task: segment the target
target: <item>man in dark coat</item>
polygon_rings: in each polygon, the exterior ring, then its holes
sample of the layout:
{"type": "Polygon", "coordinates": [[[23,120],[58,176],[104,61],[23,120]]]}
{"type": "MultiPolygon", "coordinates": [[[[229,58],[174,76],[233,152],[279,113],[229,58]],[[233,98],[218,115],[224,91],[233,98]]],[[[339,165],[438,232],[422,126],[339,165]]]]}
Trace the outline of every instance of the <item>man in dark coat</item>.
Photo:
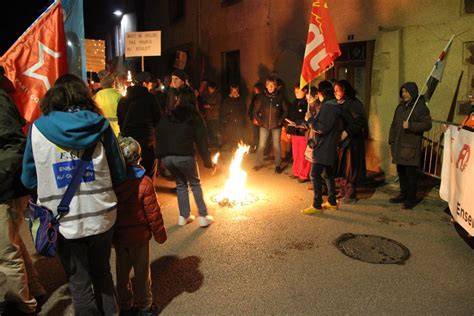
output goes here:
{"type": "Polygon", "coordinates": [[[230,94],[226,97],[222,103],[221,114],[221,119],[223,130],[223,144],[225,147],[232,148],[236,147],[239,141],[243,139],[243,135],[245,123],[245,116],[246,108],[245,103],[241,95],[240,96],[239,86],[235,84],[230,86],[230,94]]]}
{"type": "Polygon", "coordinates": [[[137,74],[136,78],[137,84],[127,88],[127,95],[118,102],[117,113],[118,122],[122,136],[132,137],[139,142],[142,149],[142,165],[146,170],[146,174],[153,179],[155,174],[156,167],[154,150],[156,141],[155,136],[155,127],[159,120],[161,115],[160,107],[156,99],[148,90],[146,86],[151,80],[151,74],[145,72],[137,74]]]}
{"type": "Polygon", "coordinates": [[[340,138],[342,128],[341,113],[341,106],[337,103],[335,98],[332,84],[328,81],[321,81],[318,86],[318,98],[322,103],[319,113],[309,121],[310,127],[316,132],[316,137],[312,141],[308,139],[308,143],[313,149],[313,162],[311,170],[311,179],[313,184],[314,196],[313,205],[301,211],[307,215],[319,213],[323,211],[322,190],[322,175],[325,171],[325,178],[328,191],[328,200],[324,207],[330,209],[337,209],[337,204],[335,190],[335,165],[337,158],[337,145],[340,138]]]}
{"type": "Polygon", "coordinates": [[[283,122],[287,115],[288,109],[287,101],[277,89],[277,79],[274,77],[269,77],[266,81],[266,88],[265,92],[256,96],[254,111],[256,119],[260,127],[259,142],[257,151],[256,164],[253,168],[256,171],[260,170],[263,165],[263,158],[265,147],[269,136],[271,133],[275,157],[275,173],[280,173],[284,170],[281,166],[281,146],[280,142],[282,126],[283,122]]]}
{"type": "Polygon", "coordinates": [[[403,203],[403,209],[411,209],[417,204],[417,178],[418,168],[421,161],[421,153],[422,137],[424,132],[430,130],[432,126],[430,112],[422,95],[414,106],[414,104],[418,96],[418,88],[415,82],[407,82],[402,85],[400,91],[400,97],[402,101],[396,108],[389,134],[389,145],[391,146],[392,158],[392,162],[396,164],[398,173],[401,192],[397,197],[389,199],[391,203],[403,203]],[[413,112],[408,120],[408,117],[413,108],[413,112]]]}
{"type": "MultiPolygon", "coordinates": [[[[24,216],[23,211],[26,207],[28,199],[27,193],[20,180],[22,160],[26,143],[26,139],[22,129],[25,122],[8,94],[0,87],[0,221],[2,228],[0,232],[0,276],[1,280],[0,291],[0,315],[6,313],[17,314],[34,314],[37,310],[37,301],[34,297],[44,297],[45,291],[38,281],[38,276],[27,250],[20,235],[20,229],[24,216]],[[10,305],[7,312],[7,304],[15,304],[16,311],[10,310],[10,305]]],[[[9,79],[0,75],[0,81],[9,79]]]]}
{"type": "Polygon", "coordinates": [[[220,116],[221,110],[222,95],[214,82],[209,82],[208,87],[208,94],[206,98],[206,103],[204,106],[205,113],[205,117],[209,133],[209,138],[211,146],[216,147],[221,147],[222,143],[221,126],[220,116]]]}
{"type": "Polygon", "coordinates": [[[357,183],[363,180],[366,175],[365,150],[365,135],[367,131],[367,120],[363,105],[356,96],[356,92],[347,80],[341,80],[336,82],[334,86],[336,99],[342,108],[342,119],[344,128],[339,145],[339,150],[338,169],[337,176],[341,178],[339,182],[341,199],[341,203],[354,203],[357,201],[356,194],[357,183]]]}

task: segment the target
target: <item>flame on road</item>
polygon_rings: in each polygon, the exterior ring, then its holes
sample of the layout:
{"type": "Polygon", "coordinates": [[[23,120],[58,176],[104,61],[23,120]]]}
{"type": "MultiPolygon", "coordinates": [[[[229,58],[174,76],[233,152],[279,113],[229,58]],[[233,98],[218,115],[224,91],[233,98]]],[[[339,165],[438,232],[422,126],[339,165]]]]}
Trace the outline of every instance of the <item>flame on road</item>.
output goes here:
{"type": "Polygon", "coordinates": [[[247,173],[241,167],[243,156],[249,152],[250,146],[240,142],[231,162],[229,169],[229,176],[222,191],[215,197],[217,203],[222,206],[239,206],[248,204],[249,200],[255,200],[247,191],[246,186],[247,173]]]}

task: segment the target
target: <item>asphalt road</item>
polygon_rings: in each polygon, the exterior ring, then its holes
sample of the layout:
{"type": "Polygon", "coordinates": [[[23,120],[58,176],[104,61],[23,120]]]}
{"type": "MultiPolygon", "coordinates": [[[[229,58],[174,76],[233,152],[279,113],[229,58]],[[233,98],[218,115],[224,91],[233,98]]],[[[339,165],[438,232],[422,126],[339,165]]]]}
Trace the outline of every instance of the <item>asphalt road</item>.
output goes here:
{"type": "MultiPolygon", "coordinates": [[[[223,154],[218,172],[214,176],[201,167],[203,187],[211,214],[215,216],[216,222],[208,228],[200,228],[196,221],[182,228],[177,225],[178,214],[176,197],[173,191],[174,183],[160,178],[156,182],[158,195],[168,232],[168,240],[163,246],[151,241],[151,262],[154,301],[164,315],[265,315],[270,314],[317,315],[474,315],[473,267],[474,259],[473,242],[465,239],[462,229],[450,223],[450,217],[445,211],[447,205],[437,197],[437,188],[427,190],[423,201],[412,210],[401,210],[399,206],[388,204],[388,198],[397,193],[396,184],[387,179],[388,184],[383,185],[375,181],[361,189],[360,199],[357,204],[343,205],[338,211],[327,211],[323,214],[310,216],[300,214],[300,210],[310,205],[312,196],[306,185],[289,178],[289,167],[280,175],[274,173],[272,162],[258,172],[251,170],[255,157],[251,155],[244,157],[244,167],[248,172],[248,188],[260,198],[255,204],[239,208],[220,207],[209,199],[224,185],[229,157],[223,154]],[[351,259],[340,252],[334,245],[335,240],[344,233],[376,235],[392,239],[404,245],[410,250],[411,256],[404,264],[373,264],[351,259]]],[[[71,301],[62,269],[57,260],[40,258],[35,262],[42,280],[50,296],[43,310],[43,315],[72,315],[71,301]]],[[[113,254],[111,264],[115,273],[113,254]]]]}

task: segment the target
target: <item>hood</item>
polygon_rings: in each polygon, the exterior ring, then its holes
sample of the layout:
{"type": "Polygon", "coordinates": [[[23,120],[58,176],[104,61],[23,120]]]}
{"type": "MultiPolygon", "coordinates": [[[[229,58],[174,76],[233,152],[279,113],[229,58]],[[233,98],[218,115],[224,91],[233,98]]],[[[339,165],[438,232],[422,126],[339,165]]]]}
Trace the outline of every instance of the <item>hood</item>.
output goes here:
{"type": "Polygon", "coordinates": [[[103,133],[109,126],[109,122],[102,116],[93,112],[85,110],[74,112],[70,112],[54,111],[37,119],[34,124],[41,132],[46,137],[52,142],[60,146],[75,149],[83,149],[87,148],[96,142],[100,138],[103,133]]]}
{"type": "Polygon", "coordinates": [[[144,177],[145,173],[145,168],[140,165],[128,165],[127,168],[127,178],[130,179],[140,179],[144,177]]]}
{"type": "Polygon", "coordinates": [[[401,99],[402,95],[402,89],[404,88],[409,92],[414,102],[418,96],[418,88],[415,82],[405,82],[401,87],[399,93],[401,99]]]}

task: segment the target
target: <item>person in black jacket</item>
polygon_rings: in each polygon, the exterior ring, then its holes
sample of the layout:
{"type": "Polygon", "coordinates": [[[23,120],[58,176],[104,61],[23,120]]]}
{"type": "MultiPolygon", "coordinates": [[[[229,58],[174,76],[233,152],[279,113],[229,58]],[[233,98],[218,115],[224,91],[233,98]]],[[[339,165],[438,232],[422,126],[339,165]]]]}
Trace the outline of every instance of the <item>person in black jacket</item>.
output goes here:
{"type": "Polygon", "coordinates": [[[260,94],[256,97],[254,110],[255,118],[260,126],[259,143],[257,151],[256,163],[253,169],[256,171],[260,170],[263,166],[263,162],[264,150],[270,134],[272,135],[273,146],[274,150],[276,167],[275,168],[275,173],[280,173],[284,170],[281,166],[281,145],[280,141],[281,137],[281,131],[283,122],[287,115],[288,107],[286,99],[277,90],[277,79],[274,77],[269,77],[266,81],[266,89],[264,93],[260,94]]]}
{"type": "Polygon", "coordinates": [[[142,164],[146,171],[146,174],[153,179],[155,174],[156,166],[154,149],[156,144],[155,131],[155,127],[159,120],[161,115],[160,107],[156,99],[148,90],[146,86],[151,80],[151,74],[146,72],[138,73],[136,77],[137,85],[127,87],[127,95],[118,102],[117,113],[118,122],[122,136],[132,137],[139,142],[142,149],[142,164]]]}
{"type": "Polygon", "coordinates": [[[301,212],[308,215],[323,212],[323,207],[330,209],[337,209],[337,204],[335,190],[335,165],[337,158],[337,146],[340,136],[342,128],[341,116],[341,107],[336,101],[332,84],[328,81],[323,81],[318,84],[318,99],[322,102],[320,110],[318,114],[309,120],[310,127],[315,131],[316,135],[315,139],[308,140],[308,144],[313,148],[312,158],[311,179],[313,183],[314,196],[312,205],[301,212]],[[323,205],[322,192],[322,179],[323,171],[328,191],[328,201],[323,205]]]}
{"type": "Polygon", "coordinates": [[[356,190],[357,183],[363,180],[366,175],[365,152],[365,147],[364,143],[368,125],[366,116],[363,105],[356,97],[356,92],[347,80],[340,80],[335,83],[334,87],[336,99],[342,107],[342,118],[344,127],[339,144],[338,163],[338,170],[337,174],[340,178],[339,183],[341,199],[341,203],[357,203],[356,190]]]}
{"type": "MultiPolygon", "coordinates": [[[[7,313],[16,314],[35,314],[39,309],[38,303],[44,296],[46,292],[39,282],[37,273],[33,265],[29,254],[21,238],[20,229],[24,217],[23,210],[27,207],[28,195],[20,180],[22,161],[26,143],[26,139],[22,129],[26,122],[22,117],[8,94],[0,87],[0,213],[0,222],[2,226],[0,233],[0,269],[1,273],[0,298],[0,316],[7,313]]],[[[0,81],[9,79],[0,75],[0,81]]]]}
{"type": "Polygon", "coordinates": [[[228,149],[236,147],[239,141],[243,140],[243,135],[245,124],[245,113],[246,109],[244,101],[240,94],[240,90],[238,84],[232,84],[230,87],[230,94],[226,97],[222,103],[221,114],[221,119],[223,135],[223,146],[228,149]]]}
{"type": "Polygon", "coordinates": [[[162,161],[166,167],[170,172],[176,183],[177,189],[178,205],[180,213],[178,224],[183,226],[191,222],[196,218],[190,214],[190,206],[188,189],[191,188],[199,213],[199,220],[201,228],[210,225],[213,221],[213,217],[209,215],[204,199],[199,174],[199,170],[195,155],[195,144],[197,148],[206,168],[211,168],[215,167],[211,160],[208,143],[206,126],[196,107],[191,104],[194,94],[192,93],[181,94],[177,101],[175,108],[161,118],[157,126],[156,134],[160,135],[160,140],[157,145],[157,155],[162,161]]]}
{"type": "Polygon", "coordinates": [[[403,209],[412,209],[417,203],[417,184],[418,170],[421,160],[421,150],[423,133],[431,129],[432,124],[430,112],[422,95],[415,106],[415,102],[418,97],[418,88],[415,82],[407,82],[402,85],[400,89],[400,94],[401,102],[397,107],[395,111],[389,134],[389,143],[391,150],[393,161],[397,166],[397,171],[399,176],[400,194],[396,197],[389,199],[390,203],[403,203],[403,209]],[[408,121],[408,117],[413,108],[413,113],[408,121]]]}
{"type": "Polygon", "coordinates": [[[288,115],[288,120],[292,121],[288,124],[287,133],[291,136],[293,161],[292,172],[292,178],[296,179],[300,182],[304,182],[309,181],[309,175],[311,164],[308,160],[305,159],[305,152],[307,144],[307,139],[306,134],[308,130],[305,124],[305,116],[309,109],[306,95],[308,91],[307,87],[300,88],[298,83],[294,87],[295,99],[289,108],[288,115]]]}

